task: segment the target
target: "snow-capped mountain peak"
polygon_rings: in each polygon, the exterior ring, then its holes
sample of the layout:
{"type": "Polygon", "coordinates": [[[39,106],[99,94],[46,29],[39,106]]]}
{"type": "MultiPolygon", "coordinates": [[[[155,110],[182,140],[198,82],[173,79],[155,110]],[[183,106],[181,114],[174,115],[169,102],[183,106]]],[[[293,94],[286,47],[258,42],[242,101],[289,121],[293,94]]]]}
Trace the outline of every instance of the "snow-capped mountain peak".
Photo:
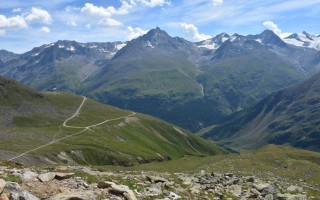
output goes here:
{"type": "Polygon", "coordinates": [[[231,37],[226,33],[221,33],[212,38],[196,43],[197,46],[201,48],[205,48],[213,50],[219,48],[223,42],[224,43],[226,41],[231,39],[231,37]]]}
{"type": "Polygon", "coordinates": [[[283,39],[286,43],[301,47],[304,47],[313,48],[317,50],[320,50],[320,38],[319,36],[315,36],[308,33],[304,31],[301,33],[297,34],[293,34],[283,39]]]}

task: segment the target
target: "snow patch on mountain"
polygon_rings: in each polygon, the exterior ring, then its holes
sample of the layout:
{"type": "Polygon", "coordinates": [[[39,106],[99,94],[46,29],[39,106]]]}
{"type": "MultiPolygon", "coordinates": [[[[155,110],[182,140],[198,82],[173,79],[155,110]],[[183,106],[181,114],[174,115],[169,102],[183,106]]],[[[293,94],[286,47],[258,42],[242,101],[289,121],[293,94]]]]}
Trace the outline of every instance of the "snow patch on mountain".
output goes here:
{"type": "Polygon", "coordinates": [[[37,56],[41,53],[39,52],[32,54],[33,57],[37,56]]]}
{"type": "Polygon", "coordinates": [[[228,40],[230,40],[230,36],[225,33],[222,33],[218,35],[210,39],[209,39],[202,41],[201,41],[195,44],[200,48],[204,48],[212,50],[214,50],[218,49],[221,45],[223,43],[228,40]]]}
{"type": "Polygon", "coordinates": [[[155,48],[155,46],[149,41],[148,40],[146,45],[151,48],[155,48]]]}
{"type": "Polygon", "coordinates": [[[69,46],[71,47],[67,47],[66,50],[74,52],[75,51],[76,51],[75,47],[73,46],[69,46]]]}
{"type": "Polygon", "coordinates": [[[255,40],[255,41],[260,42],[258,43],[263,44],[262,40],[260,38],[255,40]]]}
{"type": "Polygon", "coordinates": [[[47,45],[46,44],[45,48],[48,48],[55,45],[55,43],[51,43],[47,45]]]}
{"type": "Polygon", "coordinates": [[[117,45],[114,47],[118,50],[119,50],[126,46],[128,44],[124,43],[122,43],[117,45]]]}

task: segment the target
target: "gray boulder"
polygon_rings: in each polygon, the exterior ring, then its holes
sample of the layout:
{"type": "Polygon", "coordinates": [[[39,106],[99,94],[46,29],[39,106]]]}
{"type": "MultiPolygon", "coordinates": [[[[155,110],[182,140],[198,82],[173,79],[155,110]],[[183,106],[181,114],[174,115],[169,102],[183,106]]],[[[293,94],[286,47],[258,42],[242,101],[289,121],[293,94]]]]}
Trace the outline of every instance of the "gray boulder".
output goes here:
{"type": "Polygon", "coordinates": [[[55,178],[56,174],[52,172],[47,172],[49,173],[46,173],[38,175],[38,179],[42,182],[47,182],[53,180],[55,178]]]}
{"type": "Polygon", "coordinates": [[[27,191],[24,190],[19,192],[14,191],[10,193],[10,200],[40,200],[39,198],[33,195],[27,191]]]}
{"type": "Polygon", "coordinates": [[[36,181],[38,180],[37,176],[38,178],[38,174],[34,172],[30,171],[27,171],[23,173],[21,177],[24,181],[36,181]]]}
{"type": "Polygon", "coordinates": [[[73,199],[78,200],[96,200],[96,196],[94,192],[92,191],[75,191],[73,192],[69,192],[61,193],[50,198],[48,199],[51,200],[69,200],[73,199]]]}
{"type": "Polygon", "coordinates": [[[137,200],[137,199],[133,191],[132,190],[128,190],[124,192],[123,195],[126,199],[127,200],[137,200]]]}
{"type": "Polygon", "coordinates": [[[22,190],[19,184],[15,182],[7,182],[5,188],[6,189],[10,191],[19,192],[23,191],[22,190]]]}
{"type": "Polygon", "coordinates": [[[288,192],[293,193],[299,193],[303,192],[303,189],[301,187],[297,186],[294,186],[292,185],[288,187],[287,190],[288,192]]]}

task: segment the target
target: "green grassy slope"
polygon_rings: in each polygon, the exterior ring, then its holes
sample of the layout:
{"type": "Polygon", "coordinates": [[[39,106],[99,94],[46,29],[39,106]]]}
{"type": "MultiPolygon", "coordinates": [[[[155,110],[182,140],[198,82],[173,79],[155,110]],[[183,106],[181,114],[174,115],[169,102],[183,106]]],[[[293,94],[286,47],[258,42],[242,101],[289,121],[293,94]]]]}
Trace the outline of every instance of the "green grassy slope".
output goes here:
{"type": "Polygon", "coordinates": [[[65,120],[73,115],[78,108],[82,101],[83,97],[65,93],[38,93],[13,81],[2,79],[10,82],[9,86],[4,86],[1,91],[9,96],[2,95],[0,105],[0,113],[7,113],[0,119],[0,150],[21,153],[49,143],[55,138],[57,141],[45,147],[29,153],[31,155],[45,157],[56,162],[68,162],[72,161],[83,164],[91,164],[102,165],[106,164],[127,165],[171,159],[176,159],[187,155],[204,156],[202,155],[223,154],[227,152],[217,146],[196,136],[182,129],[160,120],[146,115],[138,114],[133,115],[132,112],[105,105],[89,99],[84,103],[79,114],[67,122],[67,126],[85,127],[100,123],[106,120],[111,120],[105,123],[85,129],[86,128],[77,128],[63,127],[62,125],[65,120]],[[13,106],[8,99],[17,100],[13,106]],[[24,94],[17,99],[15,95],[24,94]],[[75,135],[71,137],[74,133],[80,133],[75,135]],[[19,90],[18,94],[14,93],[19,90]]]}
{"type": "Polygon", "coordinates": [[[273,92],[277,91],[299,81],[304,79],[304,76],[295,69],[289,64],[285,62],[273,53],[262,50],[258,50],[254,52],[244,53],[225,60],[219,61],[215,63],[198,78],[204,84],[206,100],[215,108],[217,115],[224,116],[239,111],[252,105],[273,92]]]}
{"type": "Polygon", "coordinates": [[[319,108],[320,98],[320,74],[318,74],[303,82],[281,91],[275,93],[269,96],[257,104],[241,112],[235,114],[225,119],[225,122],[213,129],[208,133],[203,136],[206,138],[213,138],[237,147],[244,148],[255,148],[269,143],[290,145],[296,147],[320,151],[320,143],[319,116],[320,112],[319,108]]]}

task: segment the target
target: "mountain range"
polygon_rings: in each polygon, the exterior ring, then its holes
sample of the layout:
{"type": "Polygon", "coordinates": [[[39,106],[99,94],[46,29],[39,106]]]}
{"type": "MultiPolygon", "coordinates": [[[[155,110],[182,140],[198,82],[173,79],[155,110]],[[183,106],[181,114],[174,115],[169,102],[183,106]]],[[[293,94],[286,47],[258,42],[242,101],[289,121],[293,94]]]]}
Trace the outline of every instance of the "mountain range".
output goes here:
{"type": "Polygon", "coordinates": [[[154,28],[144,35],[125,43],[120,42],[106,43],[78,43],[74,41],[61,41],[35,48],[30,51],[20,55],[2,56],[4,61],[0,65],[0,74],[7,76],[42,91],[69,91],[90,97],[104,103],[156,116],[192,131],[195,131],[219,121],[228,115],[253,105],[268,95],[305,79],[316,73],[320,66],[320,53],[316,45],[318,37],[303,33],[283,40],[271,31],[265,30],[261,34],[244,36],[237,34],[230,36],[226,33],[220,34],[208,40],[194,43],[178,37],[172,37],[159,28],[154,28]],[[302,46],[291,41],[300,39],[306,42],[302,46]]]}

